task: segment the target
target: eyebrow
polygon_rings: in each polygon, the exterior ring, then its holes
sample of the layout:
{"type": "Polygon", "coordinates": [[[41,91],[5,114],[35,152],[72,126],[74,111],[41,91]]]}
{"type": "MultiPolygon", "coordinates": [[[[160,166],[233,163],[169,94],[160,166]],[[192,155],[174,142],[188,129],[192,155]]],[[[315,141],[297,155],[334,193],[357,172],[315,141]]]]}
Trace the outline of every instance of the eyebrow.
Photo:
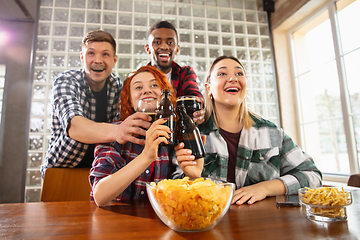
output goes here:
{"type": "MultiPolygon", "coordinates": [[[[219,67],[217,70],[223,69],[227,69],[227,66],[221,66],[223,67],[219,67]]],[[[236,66],[235,69],[238,69],[243,70],[240,66],[236,66]]]]}
{"type": "MultiPolygon", "coordinates": [[[[102,52],[111,52],[111,50],[105,49],[106,50],[102,50],[102,52]]],[[[95,51],[95,48],[88,48],[88,50],[95,51]]]]}
{"type": "MultiPolygon", "coordinates": [[[[143,83],[139,80],[134,82],[130,85],[134,85],[138,83],[143,83]]],[[[151,82],[155,81],[156,83],[156,78],[152,79],[149,81],[151,82]]]]}
{"type": "MultiPolygon", "coordinates": [[[[155,37],[154,40],[161,40],[163,39],[159,37],[155,37]]],[[[169,37],[170,38],[165,38],[168,40],[175,40],[175,38],[169,37]]]]}

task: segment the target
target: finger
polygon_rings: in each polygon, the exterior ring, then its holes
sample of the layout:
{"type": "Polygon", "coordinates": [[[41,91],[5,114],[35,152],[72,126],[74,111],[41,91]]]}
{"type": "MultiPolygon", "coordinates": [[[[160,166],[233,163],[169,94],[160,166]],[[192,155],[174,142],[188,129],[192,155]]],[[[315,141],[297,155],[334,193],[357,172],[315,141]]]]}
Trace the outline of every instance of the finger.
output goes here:
{"type": "Polygon", "coordinates": [[[186,156],[188,160],[189,158],[189,156],[194,156],[190,154],[193,152],[189,149],[180,149],[175,152],[177,157],[181,157],[182,156],[186,158],[186,156]]]}
{"type": "Polygon", "coordinates": [[[184,168],[189,166],[193,166],[197,165],[197,161],[181,161],[183,162],[179,163],[180,167],[184,168]]]}
{"type": "Polygon", "coordinates": [[[174,150],[177,151],[183,148],[184,147],[184,143],[180,142],[182,143],[179,143],[179,144],[175,146],[174,150]]]}
{"type": "Polygon", "coordinates": [[[131,117],[131,119],[141,119],[145,121],[150,122],[152,121],[152,118],[148,115],[144,113],[140,112],[135,112],[135,113],[129,116],[128,118],[131,117]]]}
{"type": "Polygon", "coordinates": [[[146,136],[149,141],[154,141],[158,138],[161,137],[165,138],[167,142],[167,139],[170,139],[170,136],[168,132],[160,129],[156,129],[153,131],[147,131],[147,135],[146,136]]]}
{"type": "Polygon", "coordinates": [[[257,201],[255,196],[253,196],[246,202],[250,205],[253,204],[257,201]]]}
{"type": "Polygon", "coordinates": [[[195,112],[194,112],[193,116],[196,117],[197,117],[201,116],[205,114],[205,111],[204,110],[200,110],[195,112]]]}
{"type": "Polygon", "coordinates": [[[196,99],[196,101],[200,102],[202,104],[204,101],[205,100],[201,97],[197,96],[196,99]]]}
{"type": "Polygon", "coordinates": [[[240,199],[239,198],[236,202],[237,205],[241,205],[245,203],[250,199],[251,199],[253,195],[251,194],[247,194],[243,195],[240,199]]]}

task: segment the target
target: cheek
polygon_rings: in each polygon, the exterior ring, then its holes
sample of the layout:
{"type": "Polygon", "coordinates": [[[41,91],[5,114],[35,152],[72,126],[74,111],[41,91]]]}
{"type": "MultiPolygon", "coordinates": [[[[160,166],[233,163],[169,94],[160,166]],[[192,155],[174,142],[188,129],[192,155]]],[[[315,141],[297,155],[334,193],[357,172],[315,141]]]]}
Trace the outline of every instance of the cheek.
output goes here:
{"type": "Polygon", "coordinates": [[[131,95],[130,99],[131,101],[131,105],[136,111],[138,103],[139,99],[139,97],[137,93],[136,92],[134,93],[130,91],[130,97],[131,95]]]}
{"type": "Polygon", "coordinates": [[[155,90],[154,91],[154,92],[158,101],[162,100],[161,99],[161,94],[162,90],[160,88],[155,90]]]}

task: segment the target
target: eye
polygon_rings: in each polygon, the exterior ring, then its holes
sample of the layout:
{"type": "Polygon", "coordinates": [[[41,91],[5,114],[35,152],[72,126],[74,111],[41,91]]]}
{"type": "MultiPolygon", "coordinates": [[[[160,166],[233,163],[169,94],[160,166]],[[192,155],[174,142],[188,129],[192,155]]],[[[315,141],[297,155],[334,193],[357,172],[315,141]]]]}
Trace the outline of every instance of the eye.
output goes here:
{"type": "Polygon", "coordinates": [[[151,87],[155,88],[160,86],[156,83],[154,83],[154,85],[153,83],[151,87]]]}
{"type": "Polygon", "coordinates": [[[155,39],[154,44],[159,45],[161,44],[161,41],[160,40],[156,40],[155,39]]]}
{"type": "Polygon", "coordinates": [[[235,75],[239,76],[243,76],[244,75],[243,72],[239,72],[235,75]]]}
{"type": "Polygon", "coordinates": [[[107,53],[102,54],[107,57],[108,56],[110,55],[107,53]]]}
{"type": "Polygon", "coordinates": [[[142,88],[142,86],[135,86],[136,91],[137,90],[141,90],[142,88]]]}
{"type": "Polygon", "coordinates": [[[94,53],[92,52],[88,52],[88,55],[94,55],[94,53]]]}
{"type": "Polygon", "coordinates": [[[216,75],[219,76],[224,76],[227,75],[223,72],[220,72],[216,75]]]}
{"type": "Polygon", "coordinates": [[[175,45],[175,41],[171,40],[169,42],[168,40],[168,45],[175,45]]]}

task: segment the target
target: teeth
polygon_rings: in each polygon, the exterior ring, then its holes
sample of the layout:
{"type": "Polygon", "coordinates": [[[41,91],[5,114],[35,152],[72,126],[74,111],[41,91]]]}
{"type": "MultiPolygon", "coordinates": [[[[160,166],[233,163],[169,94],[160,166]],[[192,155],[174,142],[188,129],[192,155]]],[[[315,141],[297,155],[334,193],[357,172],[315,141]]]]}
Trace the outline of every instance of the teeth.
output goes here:
{"type": "Polygon", "coordinates": [[[168,54],[159,54],[160,57],[168,57],[170,55],[168,54]]]}
{"type": "Polygon", "coordinates": [[[94,71],[99,72],[104,71],[104,68],[98,68],[100,69],[94,68],[91,69],[94,71]]]}
{"type": "Polygon", "coordinates": [[[229,91],[239,91],[239,89],[237,88],[228,88],[226,89],[227,93],[229,91]]]}

